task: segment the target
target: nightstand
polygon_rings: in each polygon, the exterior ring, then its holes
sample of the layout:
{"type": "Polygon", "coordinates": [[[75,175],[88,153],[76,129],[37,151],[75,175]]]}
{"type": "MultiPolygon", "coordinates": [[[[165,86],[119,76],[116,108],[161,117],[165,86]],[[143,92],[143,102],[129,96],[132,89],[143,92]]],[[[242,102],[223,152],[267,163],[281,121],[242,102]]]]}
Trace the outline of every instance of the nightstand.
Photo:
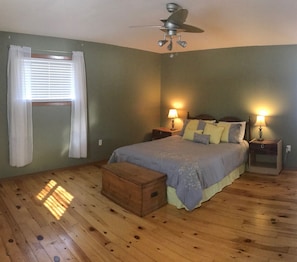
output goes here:
{"type": "Polygon", "coordinates": [[[265,174],[278,175],[282,168],[282,140],[278,139],[279,140],[267,140],[259,141],[255,139],[249,142],[249,171],[252,172],[265,174]]]}
{"type": "Polygon", "coordinates": [[[164,138],[169,136],[176,135],[180,134],[180,130],[172,130],[168,128],[164,127],[160,127],[158,128],[154,128],[152,131],[152,140],[154,140],[164,138]]]}

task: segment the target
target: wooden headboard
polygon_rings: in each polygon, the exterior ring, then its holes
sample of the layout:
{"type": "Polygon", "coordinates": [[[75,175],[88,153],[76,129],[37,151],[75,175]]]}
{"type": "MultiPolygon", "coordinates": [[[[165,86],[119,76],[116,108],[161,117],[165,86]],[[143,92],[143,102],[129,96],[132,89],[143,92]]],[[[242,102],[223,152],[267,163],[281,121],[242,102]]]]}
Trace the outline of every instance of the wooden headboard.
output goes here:
{"type": "Polygon", "coordinates": [[[233,116],[228,116],[221,118],[217,120],[216,118],[209,114],[200,114],[193,117],[193,115],[192,117],[188,111],[187,115],[187,119],[192,119],[209,120],[216,120],[216,122],[222,121],[227,122],[241,122],[245,121],[246,123],[245,135],[245,139],[248,141],[251,140],[251,129],[250,122],[250,118],[249,116],[248,120],[243,120],[237,117],[233,116]]]}
{"type": "Polygon", "coordinates": [[[211,115],[207,114],[203,114],[197,115],[193,117],[192,115],[191,117],[189,112],[187,112],[187,119],[193,119],[208,120],[216,120],[216,118],[211,115]]]}

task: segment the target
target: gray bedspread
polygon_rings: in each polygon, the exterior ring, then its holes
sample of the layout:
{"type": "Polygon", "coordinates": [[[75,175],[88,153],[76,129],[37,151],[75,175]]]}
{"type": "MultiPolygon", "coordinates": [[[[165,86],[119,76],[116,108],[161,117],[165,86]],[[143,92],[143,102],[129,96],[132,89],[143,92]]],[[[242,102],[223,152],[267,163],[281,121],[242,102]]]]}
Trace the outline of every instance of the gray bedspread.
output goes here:
{"type": "Polygon", "coordinates": [[[202,200],[202,190],[218,182],[236,168],[247,160],[248,144],[245,140],[241,144],[228,143],[212,144],[206,145],[182,139],[180,135],[173,136],[157,140],[135,144],[118,148],[112,154],[108,163],[119,162],[128,162],[154,170],[163,173],[167,175],[167,185],[176,189],[176,193],[180,200],[189,210],[193,210],[197,204],[202,200]]]}

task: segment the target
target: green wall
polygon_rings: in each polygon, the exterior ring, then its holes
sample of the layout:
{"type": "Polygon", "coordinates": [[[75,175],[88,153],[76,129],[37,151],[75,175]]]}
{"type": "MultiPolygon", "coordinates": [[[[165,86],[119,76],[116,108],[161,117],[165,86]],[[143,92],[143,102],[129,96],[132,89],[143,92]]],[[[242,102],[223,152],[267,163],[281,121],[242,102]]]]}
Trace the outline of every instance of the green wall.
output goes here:
{"type": "MultiPolygon", "coordinates": [[[[234,115],[246,120],[250,116],[253,122],[262,109],[267,113],[266,122],[268,126],[263,128],[264,138],[281,138],[284,145],[292,144],[292,151],[288,156],[283,155],[285,168],[297,168],[297,139],[296,135],[297,127],[297,46],[274,46],[219,49],[181,53],[170,59],[168,55],[162,55],[161,88],[161,124],[169,126],[170,124],[166,116],[170,107],[177,107],[181,118],[176,121],[176,126],[181,126],[181,119],[185,118],[187,110],[194,115],[202,113],[209,113],[217,118],[234,115]]],[[[257,129],[252,125],[252,137],[258,136],[257,129]]]]}
{"type": "Polygon", "coordinates": [[[160,125],[160,73],[161,57],[157,54],[109,45],[71,40],[12,33],[0,32],[0,122],[0,177],[6,177],[83,164],[107,159],[115,148],[119,146],[149,140],[152,128],[160,125]],[[32,163],[25,167],[21,168],[10,167],[8,157],[8,144],[6,98],[7,92],[6,82],[7,80],[6,73],[8,50],[9,45],[31,46],[33,52],[41,50],[76,51],[83,51],[86,65],[88,105],[88,159],[68,159],[68,149],[70,126],[70,106],[33,106],[34,155],[32,163]],[[98,147],[98,138],[103,140],[103,146],[98,147]]]}
{"type": "MultiPolygon", "coordinates": [[[[297,128],[297,105],[295,101],[297,97],[297,46],[275,46],[220,49],[181,53],[171,59],[167,53],[163,55],[109,45],[57,38],[0,32],[0,177],[6,177],[77,165],[107,159],[115,148],[124,145],[149,140],[152,128],[159,126],[170,126],[170,122],[167,118],[168,108],[177,107],[181,118],[176,120],[176,126],[180,127],[188,110],[193,114],[209,113],[218,118],[228,115],[235,115],[246,120],[250,115],[253,121],[262,109],[267,112],[267,127],[263,128],[265,138],[282,138],[284,145],[292,144],[292,152],[284,158],[285,168],[297,168],[296,160],[297,154],[297,139],[295,135],[297,128]],[[68,159],[68,148],[70,125],[70,106],[33,106],[34,147],[34,159],[32,164],[22,168],[9,167],[8,154],[8,142],[6,108],[6,73],[8,49],[10,44],[26,46],[31,46],[33,50],[83,51],[85,56],[88,94],[88,159],[68,159]],[[97,139],[103,139],[103,145],[99,148],[97,139]]],[[[257,129],[252,127],[252,137],[257,136],[257,129]]]]}

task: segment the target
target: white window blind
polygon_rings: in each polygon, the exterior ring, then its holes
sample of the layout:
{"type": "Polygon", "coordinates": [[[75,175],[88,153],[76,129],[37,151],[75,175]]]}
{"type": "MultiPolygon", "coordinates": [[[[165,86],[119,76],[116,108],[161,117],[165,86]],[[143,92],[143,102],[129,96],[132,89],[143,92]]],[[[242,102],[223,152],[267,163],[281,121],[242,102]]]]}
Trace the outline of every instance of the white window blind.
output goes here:
{"type": "Polygon", "coordinates": [[[70,101],[74,99],[73,81],[74,77],[73,68],[73,64],[71,60],[62,60],[39,58],[30,58],[25,61],[26,95],[27,99],[30,99],[34,102],[49,102],[70,101]]]}

